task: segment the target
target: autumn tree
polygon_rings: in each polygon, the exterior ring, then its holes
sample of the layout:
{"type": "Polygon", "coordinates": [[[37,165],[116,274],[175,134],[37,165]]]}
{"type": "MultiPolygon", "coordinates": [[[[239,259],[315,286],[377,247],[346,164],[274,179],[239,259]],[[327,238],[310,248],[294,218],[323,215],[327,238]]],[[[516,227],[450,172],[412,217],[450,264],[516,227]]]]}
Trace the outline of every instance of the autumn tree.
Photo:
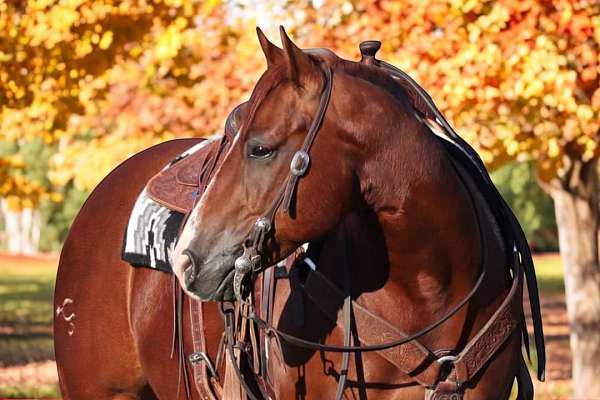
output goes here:
{"type": "MultiPolygon", "coordinates": [[[[206,127],[181,110],[190,110],[189,102],[194,100],[191,92],[179,97],[172,95],[173,88],[188,88],[205,79],[211,68],[199,69],[200,59],[214,59],[214,49],[219,49],[221,42],[233,42],[234,36],[223,24],[223,9],[219,1],[202,2],[169,0],[160,1],[54,1],[50,0],[10,1],[0,0],[0,143],[14,144],[15,153],[0,155],[0,200],[5,218],[16,223],[9,223],[9,237],[16,240],[20,236],[14,226],[30,225],[27,217],[51,191],[51,185],[29,180],[22,171],[32,168],[23,164],[19,151],[33,140],[41,140],[60,151],[52,160],[53,171],[50,175],[54,184],[63,185],[79,172],[77,185],[89,190],[114,166],[129,155],[156,142],[177,134],[190,135],[195,131],[189,127],[206,127]],[[171,129],[161,119],[151,114],[158,109],[161,115],[191,129],[171,129]],[[140,126],[137,122],[142,107],[152,117],[140,126]],[[193,41],[198,51],[192,52],[185,45],[193,41]],[[107,93],[114,101],[106,102],[107,93]]],[[[209,129],[196,129],[196,134],[205,134],[209,129]]]]}
{"type": "Polygon", "coordinates": [[[258,45],[255,39],[254,25],[230,20],[227,29],[220,30],[223,22],[217,17],[211,19],[213,25],[185,26],[175,31],[163,32],[156,38],[156,44],[143,50],[145,54],[139,59],[118,64],[107,74],[108,88],[103,97],[93,96],[94,100],[89,102],[84,113],[73,117],[68,125],[66,138],[60,142],[60,151],[51,162],[50,178],[60,185],[72,180],[79,189],[90,190],[113,168],[126,157],[157,142],[176,137],[205,136],[220,132],[227,113],[247,96],[263,67],[258,45]]]}

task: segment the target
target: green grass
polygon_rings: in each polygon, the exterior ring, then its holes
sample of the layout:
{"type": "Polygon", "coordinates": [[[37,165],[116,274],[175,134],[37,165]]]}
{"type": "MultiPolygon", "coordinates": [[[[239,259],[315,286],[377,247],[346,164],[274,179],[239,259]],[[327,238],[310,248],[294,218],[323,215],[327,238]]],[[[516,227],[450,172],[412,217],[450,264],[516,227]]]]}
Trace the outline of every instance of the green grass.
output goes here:
{"type": "MultiPolygon", "coordinates": [[[[53,311],[53,295],[57,264],[57,260],[51,257],[31,258],[20,258],[0,255],[0,367],[26,364],[35,361],[52,360],[54,356],[52,333],[53,311]]],[[[60,396],[57,385],[49,385],[37,386],[33,383],[28,386],[0,386],[0,398],[55,398],[60,396]]]]}
{"type": "Polygon", "coordinates": [[[25,398],[29,399],[33,398],[37,399],[56,398],[60,398],[60,391],[56,385],[44,385],[46,386],[34,387],[0,387],[0,398],[25,399],[25,398]]]}
{"type": "Polygon", "coordinates": [[[52,335],[52,323],[53,317],[52,302],[56,269],[56,260],[51,258],[47,259],[29,258],[22,259],[0,256],[0,365],[14,365],[34,361],[48,360],[53,358],[52,335]]]}
{"type": "Polygon", "coordinates": [[[542,291],[547,294],[553,294],[564,293],[564,286],[562,262],[558,253],[549,253],[547,254],[541,254],[534,256],[534,260],[537,278],[540,291],[542,291]]]}

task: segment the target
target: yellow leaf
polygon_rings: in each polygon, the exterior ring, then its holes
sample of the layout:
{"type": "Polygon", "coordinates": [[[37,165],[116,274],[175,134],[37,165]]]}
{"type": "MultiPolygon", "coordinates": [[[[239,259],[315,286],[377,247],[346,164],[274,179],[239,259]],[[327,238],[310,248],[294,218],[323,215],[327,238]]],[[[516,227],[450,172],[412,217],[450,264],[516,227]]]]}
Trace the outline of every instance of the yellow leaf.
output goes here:
{"type": "Polygon", "coordinates": [[[113,40],[113,32],[111,31],[107,31],[105,32],[104,32],[101,38],[99,43],[99,47],[104,50],[108,49],[110,46],[113,40]]]}
{"type": "Polygon", "coordinates": [[[170,59],[176,56],[182,44],[182,39],[181,34],[175,26],[170,26],[160,37],[157,44],[156,51],[156,55],[159,60],[165,60],[170,59]]]}
{"type": "Polygon", "coordinates": [[[554,158],[558,157],[560,153],[560,147],[556,138],[550,138],[548,142],[548,152],[547,152],[549,157],[554,158]]]}

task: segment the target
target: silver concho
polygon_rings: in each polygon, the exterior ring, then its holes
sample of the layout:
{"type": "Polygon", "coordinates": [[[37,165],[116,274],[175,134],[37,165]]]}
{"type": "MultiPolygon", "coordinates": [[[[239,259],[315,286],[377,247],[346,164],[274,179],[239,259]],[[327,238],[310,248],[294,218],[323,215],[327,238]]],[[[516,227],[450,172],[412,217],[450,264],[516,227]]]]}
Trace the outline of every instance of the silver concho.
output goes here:
{"type": "Polygon", "coordinates": [[[235,261],[234,265],[236,273],[237,274],[239,274],[243,275],[251,271],[252,270],[253,264],[249,257],[243,255],[243,256],[238,257],[235,261]]]}
{"type": "Polygon", "coordinates": [[[308,153],[303,150],[298,150],[294,155],[291,162],[290,167],[290,171],[292,175],[300,177],[304,175],[308,168],[310,161],[310,157],[308,153]]]}

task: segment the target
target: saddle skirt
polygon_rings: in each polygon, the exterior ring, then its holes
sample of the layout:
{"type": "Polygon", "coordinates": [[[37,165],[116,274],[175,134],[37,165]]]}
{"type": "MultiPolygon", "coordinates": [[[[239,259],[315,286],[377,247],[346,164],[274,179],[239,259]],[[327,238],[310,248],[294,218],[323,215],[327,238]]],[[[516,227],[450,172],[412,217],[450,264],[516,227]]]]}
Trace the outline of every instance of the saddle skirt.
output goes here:
{"type": "Polygon", "coordinates": [[[147,193],[150,198],[167,208],[187,215],[192,209],[195,203],[203,193],[222,160],[224,155],[231,145],[238,129],[238,116],[242,107],[246,103],[242,103],[233,109],[226,121],[224,129],[224,136],[216,135],[208,138],[192,147],[172,161],[167,167],[151,178],[147,185],[147,193]]]}
{"type": "Polygon", "coordinates": [[[187,215],[192,209],[195,202],[201,195],[208,184],[211,176],[218,164],[219,155],[229,146],[226,137],[212,137],[197,144],[173,160],[167,167],[150,179],[146,188],[148,196],[153,200],[167,208],[187,215]]]}

